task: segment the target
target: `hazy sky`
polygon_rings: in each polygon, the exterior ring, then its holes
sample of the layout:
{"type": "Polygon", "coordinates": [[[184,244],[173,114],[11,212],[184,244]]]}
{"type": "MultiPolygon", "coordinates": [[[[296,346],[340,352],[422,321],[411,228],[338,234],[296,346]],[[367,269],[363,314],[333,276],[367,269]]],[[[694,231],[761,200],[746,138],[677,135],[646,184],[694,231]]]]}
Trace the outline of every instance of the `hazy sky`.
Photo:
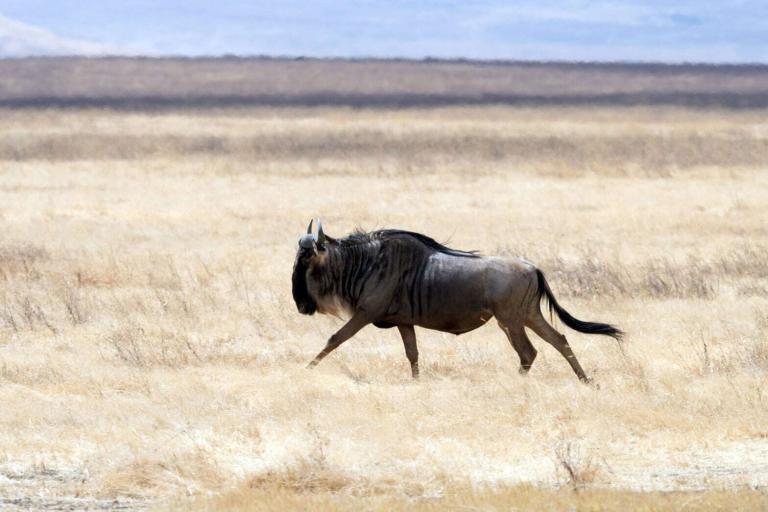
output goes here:
{"type": "Polygon", "coordinates": [[[342,56],[458,57],[492,59],[601,60],[728,62],[768,62],[768,0],[720,1],[693,0],[633,2],[629,1],[505,1],[501,0],[457,1],[360,1],[326,0],[300,2],[293,0],[262,1],[142,0],[0,0],[0,56],[55,54],[241,55],[342,56]]]}

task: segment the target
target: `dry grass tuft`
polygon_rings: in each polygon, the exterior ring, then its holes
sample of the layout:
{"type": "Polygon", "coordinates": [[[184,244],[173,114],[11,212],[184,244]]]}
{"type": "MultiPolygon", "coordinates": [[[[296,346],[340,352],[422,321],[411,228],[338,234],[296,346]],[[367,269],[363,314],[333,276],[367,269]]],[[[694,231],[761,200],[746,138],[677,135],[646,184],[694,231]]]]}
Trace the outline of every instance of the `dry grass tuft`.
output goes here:
{"type": "Polygon", "coordinates": [[[22,273],[25,279],[30,280],[39,278],[39,274],[35,269],[37,263],[49,259],[49,255],[45,248],[28,243],[16,246],[0,246],[0,278],[4,281],[8,281],[16,274],[22,273]]]}
{"type": "Polygon", "coordinates": [[[599,468],[589,455],[584,450],[581,446],[571,441],[561,441],[554,449],[554,456],[559,469],[563,474],[565,478],[565,483],[576,491],[578,491],[595,482],[599,472],[599,468]]]}
{"type": "Polygon", "coordinates": [[[305,463],[288,471],[277,472],[269,471],[250,480],[248,486],[253,489],[266,490],[280,489],[303,493],[335,493],[348,490],[355,485],[354,480],[324,467],[309,463],[305,463]]]}

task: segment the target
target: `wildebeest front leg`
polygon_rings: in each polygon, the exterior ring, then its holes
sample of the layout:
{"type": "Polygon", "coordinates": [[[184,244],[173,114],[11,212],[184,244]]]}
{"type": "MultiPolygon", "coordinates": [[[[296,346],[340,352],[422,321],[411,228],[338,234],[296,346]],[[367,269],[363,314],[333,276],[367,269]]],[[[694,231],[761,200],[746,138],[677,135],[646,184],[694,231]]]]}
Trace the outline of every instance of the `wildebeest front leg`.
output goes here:
{"type": "Polygon", "coordinates": [[[402,326],[397,326],[404,344],[406,355],[410,363],[413,378],[417,380],[419,376],[418,355],[418,350],[414,327],[409,325],[402,326]]]}
{"type": "Polygon", "coordinates": [[[353,336],[369,322],[367,318],[361,315],[355,315],[338,331],[330,337],[325,347],[309,364],[306,368],[312,368],[316,365],[331,352],[344,342],[353,336]]]}

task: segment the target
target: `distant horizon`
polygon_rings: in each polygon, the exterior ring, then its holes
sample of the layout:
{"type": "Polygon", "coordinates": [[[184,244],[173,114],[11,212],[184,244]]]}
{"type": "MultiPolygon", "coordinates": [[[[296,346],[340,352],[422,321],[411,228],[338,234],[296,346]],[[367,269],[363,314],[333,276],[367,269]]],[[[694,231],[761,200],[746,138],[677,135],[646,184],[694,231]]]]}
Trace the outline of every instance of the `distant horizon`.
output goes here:
{"type": "Polygon", "coordinates": [[[274,55],[256,54],[226,54],[196,55],[173,54],[155,55],[107,54],[92,55],[63,54],[59,55],[46,55],[0,56],[0,60],[61,60],[76,59],[99,60],[118,59],[141,60],[243,60],[324,61],[365,62],[396,62],[461,64],[498,65],[517,65],[612,66],[687,67],[711,67],[768,68],[768,62],[696,61],[661,61],[639,60],[563,60],[483,58],[449,57],[353,56],[274,55]]]}

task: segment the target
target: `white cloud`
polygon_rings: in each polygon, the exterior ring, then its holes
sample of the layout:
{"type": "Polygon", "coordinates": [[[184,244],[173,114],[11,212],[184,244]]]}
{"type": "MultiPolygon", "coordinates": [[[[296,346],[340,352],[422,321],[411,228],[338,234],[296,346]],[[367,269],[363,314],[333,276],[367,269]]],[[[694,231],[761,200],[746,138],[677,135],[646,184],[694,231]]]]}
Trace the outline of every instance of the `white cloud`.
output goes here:
{"type": "Polygon", "coordinates": [[[18,57],[36,55],[85,55],[92,56],[96,55],[138,53],[134,48],[133,52],[128,48],[119,45],[107,44],[74,38],[61,37],[48,30],[11,19],[0,15],[0,57],[18,57]]]}

